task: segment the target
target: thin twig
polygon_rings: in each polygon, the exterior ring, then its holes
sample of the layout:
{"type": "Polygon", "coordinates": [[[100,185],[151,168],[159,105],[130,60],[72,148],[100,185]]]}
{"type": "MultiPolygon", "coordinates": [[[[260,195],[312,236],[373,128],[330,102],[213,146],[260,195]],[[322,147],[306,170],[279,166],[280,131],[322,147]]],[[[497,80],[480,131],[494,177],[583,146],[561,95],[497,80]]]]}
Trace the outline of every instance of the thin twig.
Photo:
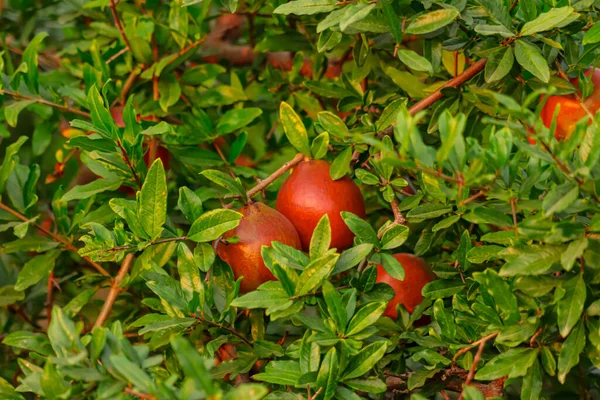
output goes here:
{"type": "Polygon", "coordinates": [[[140,179],[135,170],[129,158],[126,150],[120,140],[117,140],[117,144],[121,151],[122,152],[123,160],[126,163],[130,170],[139,190],[141,190],[142,186],[140,179]]]}
{"type": "Polygon", "coordinates": [[[463,206],[469,203],[486,194],[486,190],[483,190],[482,188],[482,190],[466,199],[466,200],[459,202],[459,206],[463,206]]]}
{"type": "MultiPolygon", "coordinates": [[[[152,242],[149,243],[148,246],[156,245],[170,242],[179,241],[183,241],[187,240],[187,236],[184,236],[180,237],[168,238],[156,240],[152,242]]],[[[99,253],[112,253],[120,251],[128,250],[133,248],[137,248],[137,245],[125,245],[123,246],[115,247],[108,249],[100,250],[99,253]]]]}
{"type": "MultiPolygon", "coordinates": [[[[415,104],[409,109],[409,112],[412,116],[429,107],[443,97],[442,90],[449,87],[456,88],[469,80],[483,70],[487,62],[487,59],[481,59],[454,78],[449,80],[435,91],[415,104]]],[[[394,127],[393,125],[377,133],[379,136],[392,135],[394,127]]]]}
{"type": "Polygon", "coordinates": [[[394,217],[394,223],[402,225],[406,224],[406,220],[400,211],[398,205],[397,199],[394,196],[394,200],[390,203],[394,217]]]}
{"type": "Polygon", "coordinates": [[[116,59],[130,50],[126,47],[125,47],[115,54],[109,58],[106,62],[107,66],[109,64],[116,59]]]}
{"type": "Polygon", "coordinates": [[[192,313],[189,315],[202,323],[205,323],[213,327],[225,330],[231,334],[237,337],[245,343],[251,347],[253,347],[253,343],[247,339],[247,338],[232,327],[226,326],[222,324],[206,319],[202,316],[192,313]]]}
{"type": "Polygon", "coordinates": [[[129,270],[131,266],[133,260],[134,254],[128,254],[124,259],[118,272],[117,275],[111,284],[111,288],[100,313],[93,327],[98,327],[102,326],[108,317],[111,311],[115,301],[119,293],[122,289],[120,288],[121,284],[129,270]]]}
{"type": "Polygon", "coordinates": [[[34,97],[23,95],[19,93],[4,90],[0,89],[0,95],[8,95],[13,97],[13,98],[33,101],[42,104],[58,109],[62,111],[71,113],[79,115],[90,119],[90,114],[86,112],[51,102],[40,97],[34,97]]]}
{"type": "MultiPolygon", "coordinates": [[[[59,235],[49,231],[36,223],[31,224],[40,232],[50,237],[54,240],[63,244],[65,249],[73,252],[79,255],[77,247],[74,246],[72,242],[63,237],[59,235]]],[[[19,219],[24,222],[28,222],[30,219],[16,211],[0,201],[0,208],[8,212],[19,219]]],[[[87,263],[98,271],[102,275],[109,277],[110,275],[103,267],[86,256],[81,256],[87,263]]]]}
{"type": "Polygon", "coordinates": [[[518,226],[516,207],[517,198],[511,196],[510,200],[512,215],[514,231],[515,231],[515,237],[518,238],[518,229],[517,224],[518,226]]]}
{"type": "Polygon", "coordinates": [[[496,337],[499,333],[500,332],[496,332],[484,337],[481,339],[474,342],[470,345],[466,347],[461,349],[457,352],[453,358],[453,362],[457,360],[459,356],[469,351],[473,348],[483,343],[485,344],[487,341],[491,339],[496,337]]]}
{"type": "Polygon", "coordinates": [[[130,50],[131,46],[129,41],[125,33],[122,25],[116,10],[116,5],[115,0],[110,0],[110,6],[116,26],[119,31],[128,50],[130,50]]]}
{"type": "Polygon", "coordinates": [[[141,399],[148,400],[155,400],[156,398],[152,395],[144,393],[139,392],[129,387],[128,387],[124,389],[124,392],[135,396],[141,399]]]}
{"type": "Polygon", "coordinates": [[[51,314],[53,306],[54,300],[53,292],[54,286],[54,269],[52,269],[49,274],[48,278],[47,289],[46,304],[45,302],[46,308],[47,319],[48,325],[49,325],[51,321],[51,314]]]}
{"type": "Polygon", "coordinates": [[[253,188],[248,191],[247,195],[249,198],[260,192],[282,175],[297,165],[305,159],[305,156],[302,154],[297,154],[293,159],[286,163],[268,177],[264,179],[257,185],[253,188]]]}
{"type": "MultiPolygon", "coordinates": [[[[479,348],[473,360],[473,362],[466,379],[463,387],[469,386],[473,379],[475,374],[475,371],[480,360],[486,343],[490,339],[494,337],[490,335],[480,340],[479,348]]],[[[459,400],[463,400],[464,394],[464,388],[458,399],[459,400]]]]}
{"type": "MultiPolygon", "coordinates": [[[[177,61],[182,57],[188,53],[190,51],[197,47],[201,44],[206,40],[207,36],[206,36],[202,38],[198,40],[197,40],[186,47],[180,50],[177,54],[172,60],[168,61],[164,68],[162,69],[165,69],[177,61]]],[[[171,56],[168,57],[172,57],[172,54],[171,56]]]]}
{"type": "Polygon", "coordinates": [[[135,81],[137,77],[140,72],[140,69],[136,67],[131,72],[124,84],[121,92],[120,99],[121,103],[124,104],[126,103],[126,98],[129,91],[131,87],[135,81]]]}

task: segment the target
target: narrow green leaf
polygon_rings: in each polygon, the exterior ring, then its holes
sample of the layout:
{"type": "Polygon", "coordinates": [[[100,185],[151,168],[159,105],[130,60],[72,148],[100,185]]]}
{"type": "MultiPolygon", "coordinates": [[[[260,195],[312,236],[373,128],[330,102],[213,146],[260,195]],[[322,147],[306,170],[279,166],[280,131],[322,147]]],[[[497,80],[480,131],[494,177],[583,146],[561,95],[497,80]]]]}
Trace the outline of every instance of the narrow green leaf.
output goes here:
{"type": "Polygon", "coordinates": [[[558,303],[557,310],[558,324],[561,336],[566,337],[570,333],[572,328],[580,321],[586,297],[586,287],[583,275],[577,275],[566,282],[563,286],[565,293],[561,300],[558,303]]]}
{"type": "Polygon", "coordinates": [[[377,341],[365,347],[355,356],[351,359],[344,371],[342,380],[347,380],[360,377],[372,369],[375,365],[384,355],[387,349],[387,341],[377,341]]]}
{"type": "Polygon", "coordinates": [[[22,291],[44,279],[54,268],[56,260],[61,253],[59,250],[52,250],[35,257],[26,262],[19,274],[17,282],[15,285],[15,290],[22,291]]]}
{"type": "Polygon", "coordinates": [[[425,13],[420,15],[409,24],[406,30],[406,34],[411,34],[420,35],[429,33],[441,28],[449,24],[461,14],[457,9],[449,7],[449,8],[442,9],[425,13]]]}
{"type": "Polygon", "coordinates": [[[309,250],[309,254],[311,259],[315,259],[320,257],[324,255],[329,249],[331,242],[331,228],[329,218],[326,213],[319,221],[313,232],[310,243],[309,250]]]}
{"type": "Polygon", "coordinates": [[[280,108],[280,118],[286,135],[291,144],[301,153],[310,156],[310,149],[308,139],[308,135],[305,126],[300,118],[289,104],[285,102],[282,102],[280,108]]]}
{"type": "Polygon", "coordinates": [[[163,230],[163,226],[166,221],[167,201],[167,188],[166,177],[162,161],[159,157],[152,165],[143,184],[139,197],[138,217],[141,224],[148,236],[153,240],[157,239],[161,234],[163,230]]]}
{"type": "Polygon", "coordinates": [[[568,373],[575,366],[579,363],[580,355],[583,350],[584,350],[586,342],[586,335],[584,321],[579,321],[575,327],[562,345],[558,360],[558,375],[557,375],[559,382],[564,384],[568,373]]]}
{"type": "Polygon", "coordinates": [[[519,64],[526,70],[542,81],[547,83],[550,78],[550,71],[547,62],[543,56],[540,49],[535,45],[531,44],[524,40],[520,39],[515,42],[515,56],[519,64]]]}
{"type": "Polygon", "coordinates": [[[239,222],[243,216],[241,213],[232,210],[222,209],[216,209],[205,213],[198,218],[192,225],[188,234],[189,239],[196,242],[208,242],[217,239],[226,232],[238,226],[239,222]]]}

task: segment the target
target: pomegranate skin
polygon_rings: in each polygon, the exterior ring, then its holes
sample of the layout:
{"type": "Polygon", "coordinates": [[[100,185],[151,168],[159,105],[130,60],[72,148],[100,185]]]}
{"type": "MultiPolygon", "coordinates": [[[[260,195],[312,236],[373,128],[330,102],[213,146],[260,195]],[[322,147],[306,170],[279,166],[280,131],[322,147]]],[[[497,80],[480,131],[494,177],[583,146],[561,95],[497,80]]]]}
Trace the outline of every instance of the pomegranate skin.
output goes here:
{"type": "MultiPolygon", "coordinates": [[[[593,92],[586,98],[582,101],[574,94],[562,96],[550,96],[542,109],[540,115],[545,126],[550,129],[553,120],[554,111],[559,104],[560,109],[556,117],[556,125],[555,138],[560,141],[568,139],[574,131],[577,123],[588,114],[586,108],[593,116],[600,108],[600,69],[589,68],[585,73],[586,76],[591,76],[591,81],[594,86],[593,92]]],[[[573,78],[569,81],[579,89],[577,78],[573,78]]]]}
{"type": "Polygon", "coordinates": [[[376,282],[389,284],[393,289],[395,293],[394,299],[389,301],[386,309],[383,315],[395,320],[398,316],[396,309],[397,304],[401,303],[411,314],[415,307],[423,301],[422,288],[428,283],[436,279],[435,275],[431,270],[428,264],[422,259],[407,253],[399,253],[393,255],[403,266],[405,273],[405,277],[403,281],[398,280],[390,276],[385,270],[382,265],[377,265],[377,275],[376,282]]]}
{"type": "Polygon", "coordinates": [[[330,164],[322,160],[308,160],[301,163],[294,169],[279,191],[276,203],[277,210],[287,217],[295,227],[299,234],[304,251],[308,251],[313,231],[323,215],[328,214],[332,233],[331,247],[341,251],[351,246],[353,242],[354,235],[346,225],[340,214],[343,211],[351,212],[362,218],[366,215],[363,197],[357,185],[347,176],[335,181],[330,176],[330,164]]]}
{"type": "Polygon", "coordinates": [[[258,202],[244,206],[238,210],[243,216],[238,227],[223,235],[223,239],[238,237],[240,241],[233,243],[219,242],[216,249],[217,254],[230,265],[236,279],[243,277],[240,288],[241,293],[246,293],[254,290],[267,281],[277,279],[265,265],[261,253],[261,247],[265,245],[270,246],[273,241],[277,241],[297,249],[301,247],[300,239],[292,223],[281,213],[263,203],[258,202]]]}

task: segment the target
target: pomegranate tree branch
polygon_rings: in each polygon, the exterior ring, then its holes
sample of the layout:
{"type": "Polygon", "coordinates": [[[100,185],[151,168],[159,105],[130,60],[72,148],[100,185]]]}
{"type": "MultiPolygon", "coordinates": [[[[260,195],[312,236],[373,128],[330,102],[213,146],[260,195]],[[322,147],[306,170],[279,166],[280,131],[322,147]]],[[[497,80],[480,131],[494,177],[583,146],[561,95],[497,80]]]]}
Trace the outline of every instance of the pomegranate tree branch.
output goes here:
{"type": "Polygon", "coordinates": [[[286,163],[268,177],[263,180],[257,185],[248,191],[247,194],[248,198],[250,198],[263,190],[269,185],[282,175],[297,165],[304,160],[305,156],[304,154],[297,154],[293,159],[286,163]]]}
{"type": "MultiPolygon", "coordinates": [[[[50,231],[35,223],[32,225],[40,232],[50,237],[54,240],[63,244],[65,249],[73,252],[79,255],[77,247],[74,246],[72,242],[61,236],[50,231]]],[[[4,210],[24,222],[31,220],[24,215],[11,208],[4,203],[0,202],[0,209],[4,210]]],[[[109,277],[110,275],[103,267],[86,256],[81,256],[87,263],[98,271],[102,275],[109,277]]]]}
{"type": "Polygon", "coordinates": [[[118,272],[115,278],[111,284],[111,288],[100,313],[94,325],[94,327],[102,326],[108,317],[111,311],[115,301],[119,293],[122,289],[120,287],[123,281],[131,266],[133,260],[134,254],[128,254],[124,259],[118,272]]]}
{"type": "Polygon", "coordinates": [[[168,67],[174,63],[189,52],[197,47],[205,41],[207,37],[206,36],[202,38],[197,40],[189,45],[180,50],[179,52],[175,54],[175,58],[172,54],[170,57],[173,57],[165,66],[164,68],[168,67]]]}
{"type": "Polygon", "coordinates": [[[139,190],[141,190],[142,185],[140,179],[135,170],[129,158],[126,150],[120,140],[117,140],[117,144],[121,151],[123,156],[123,160],[127,165],[130,170],[139,190]]]}
{"type": "Polygon", "coordinates": [[[496,332],[486,336],[481,339],[474,342],[470,345],[466,347],[461,349],[457,352],[453,358],[453,362],[457,360],[459,356],[469,351],[473,348],[482,344],[483,343],[484,344],[491,339],[495,338],[499,333],[500,332],[496,332]]]}
{"type": "Polygon", "coordinates": [[[24,95],[14,92],[4,90],[0,89],[0,95],[7,95],[12,97],[16,99],[20,99],[33,101],[42,104],[58,109],[64,112],[67,112],[79,115],[90,119],[90,114],[86,112],[51,102],[40,97],[33,97],[24,95]]]}
{"type": "MultiPolygon", "coordinates": [[[[175,237],[171,238],[159,239],[149,243],[148,246],[156,245],[170,242],[187,240],[187,236],[183,236],[179,237],[175,237]]],[[[127,250],[139,247],[136,245],[125,245],[123,246],[115,247],[108,249],[100,250],[99,253],[112,253],[120,251],[127,250]]]]}
{"type": "Polygon", "coordinates": [[[221,323],[213,322],[215,321],[208,320],[203,317],[193,313],[191,313],[190,316],[195,319],[202,323],[206,323],[206,324],[216,328],[222,329],[237,337],[245,343],[251,347],[253,347],[252,342],[247,339],[247,338],[232,327],[227,326],[221,323]]]}
{"type": "Polygon", "coordinates": [[[119,31],[128,50],[131,50],[130,42],[125,34],[124,30],[116,10],[116,5],[115,0],[110,0],[110,6],[116,26],[119,31]]]}
{"type": "Polygon", "coordinates": [[[406,222],[406,220],[400,211],[398,205],[397,199],[394,196],[394,200],[390,203],[394,217],[394,223],[397,224],[404,225],[406,222]]]}
{"type": "MultiPolygon", "coordinates": [[[[481,59],[461,73],[452,79],[449,80],[435,91],[415,104],[409,109],[409,113],[413,115],[429,107],[443,97],[442,90],[450,87],[455,88],[465,83],[483,70],[487,62],[487,59],[481,59]]],[[[393,131],[393,125],[377,133],[380,136],[392,135],[393,131]]]]}
{"type": "MultiPolygon", "coordinates": [[[[496,336],[488,335],[479,341],[479,347],[477,352],[473,360],[473,362],[466,379],[464,383],[464,387],[468,386],[470,385],[474,377],[477,366],[481,358],[483,351],[488,340],[496,336]]],[[[463,400],[464,396],[464,388],[463,388],[458,399],[459,400],[463,400]]]]}

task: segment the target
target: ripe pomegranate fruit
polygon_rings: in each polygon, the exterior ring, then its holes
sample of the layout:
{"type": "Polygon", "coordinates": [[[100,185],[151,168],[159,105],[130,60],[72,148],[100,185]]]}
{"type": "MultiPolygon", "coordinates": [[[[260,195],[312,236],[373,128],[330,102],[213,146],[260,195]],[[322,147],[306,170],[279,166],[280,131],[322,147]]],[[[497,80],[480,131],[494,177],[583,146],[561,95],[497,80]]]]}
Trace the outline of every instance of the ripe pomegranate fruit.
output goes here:
{"type": "MultiPolygon", "coordinates": [[[[556,119],[556,125],[555,138],[560,141],[569,139],[574,130],[577,122],[588,115],[586,108],[593,116],[600,107],[600,69],[589,68],[584,75],[590,76],[594,87],[593,93],[582,101],[580,92],[578,96],[574,94],[559,96],[550,96],[547,100],[542,110],[540,115],[545,126],[550,128],[556,107],[560,105],[560,109],[557,114],[556,119]]],[[[570,79],[571,83],[578,88],[578,78],[570,79]]]]}
{"type": "Polygon", "coordinates": [[[238,237],[239,241],[235,243],[219,242],[216,249],[218,255],[231,266],[235,278],[243,277],[241,282],[240,291],[244,293],[254,290],[267,281],[276,279],[269,269],[265,266],[261,253],[261,247],[265,245],[270,246],[273,241],[277,241],[300,250],[301,244],[300,239],[296,230],[290,221],[281,213],[263,203],[257,202],[245,206],[238,210],[243,216],[237,227],[223,235],[223,239],[238,237]]]}
{"type": "Polygon", "coordinates": [[[352,245],[354,235],[346,225],[340,215],[341,211],[349,211],[364,219],[365,215],[365,207],[362,195],[357,185],[347,176],[335,181],[330,176],[330,164],[322,160],[308,160],[302,162],[294,168],[291,174],[283,184],[278,194],[276,202],[277,210],[287,217],[295,227],[299,234],[303,249],[308,250],[314,229],[324,214],[329,216],[332,234],[331,247],[341,251],[352,245]]]}
{"type": "Polygon", "coordinates": [[[421,292],[423,287],[428,283],[436,279],[435,275],[424,260],[407,253],[399,253],[393,255],[403,266],[405,273],[405,277],[403,281],[398,280],[389,275],[385,270],[382,265],[377,265],[377,275],[376,282],[386,283],[392,287],[395,293],[394,298],[388,302],[388,305],[383,315],[396,320],[398,315],[396,309],[397,304],[401,303],[411,314],[414,309],[423,299],[421,292]]]}

